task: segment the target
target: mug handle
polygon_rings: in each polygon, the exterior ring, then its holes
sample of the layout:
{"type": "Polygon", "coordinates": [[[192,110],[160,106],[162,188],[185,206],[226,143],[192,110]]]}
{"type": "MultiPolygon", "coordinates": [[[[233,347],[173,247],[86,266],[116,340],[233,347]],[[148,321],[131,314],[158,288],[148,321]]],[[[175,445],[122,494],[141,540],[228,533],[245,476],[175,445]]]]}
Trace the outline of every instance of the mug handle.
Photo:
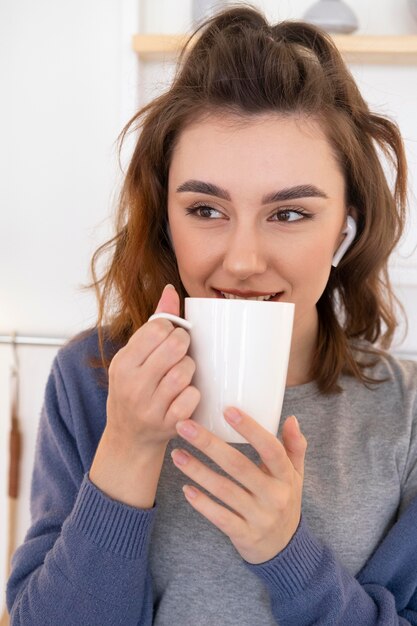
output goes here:
{"type": "Polygon", "coordinates": [[[148,321],[155,319],[162,318],[166,319],[183,328],[187,330],[191,330],[192,324],[188,321],[184,319],[173,314],[162,312],[158,312],[160,313],[156,313],[149,317],[148,321]]]}

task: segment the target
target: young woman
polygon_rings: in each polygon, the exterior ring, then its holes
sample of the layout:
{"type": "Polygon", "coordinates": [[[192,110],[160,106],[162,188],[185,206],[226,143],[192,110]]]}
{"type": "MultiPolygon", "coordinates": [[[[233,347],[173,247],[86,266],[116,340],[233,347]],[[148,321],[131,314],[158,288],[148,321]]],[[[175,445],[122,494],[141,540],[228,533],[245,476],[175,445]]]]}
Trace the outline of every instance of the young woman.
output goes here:
{"type": "Polygon", "coordinates": [[[225,10],[205,23],[183,55],[171,88],[141,110],[125,129],[141,129],[121,195],[116,237],[107,246],[113,252],[105,275],[95,281],[100,305],[97,327],[77,338],[58,353],[48,382],[38,438],[32,490],[33,523],[22,546],[16,551],[7,596],[13,624],[234,625],[372,625],[417,624],[417,363],[397,360],[387,353],[396,324],[386,262],[402,232],[406,194],[406,165],[399,130],[392,121],[370,112],[329,36],[302,22],[285,22],[270,26],[258,10],[248,6],[225,10]],[[227,444],[191,420],[201,394],[192,384],[195,365],[188,353],[190,334],[165,319],[148,319],[156,311],[183,315],[184,296],[201,297],[264,297],[295,304],[295,322],[280,433],[274,437],[247,415],[225,408],[225,417],[251,444],[227,444]],[[395,167],[395,189],[389,188],[380,159],[385,154],[395,167]]]}

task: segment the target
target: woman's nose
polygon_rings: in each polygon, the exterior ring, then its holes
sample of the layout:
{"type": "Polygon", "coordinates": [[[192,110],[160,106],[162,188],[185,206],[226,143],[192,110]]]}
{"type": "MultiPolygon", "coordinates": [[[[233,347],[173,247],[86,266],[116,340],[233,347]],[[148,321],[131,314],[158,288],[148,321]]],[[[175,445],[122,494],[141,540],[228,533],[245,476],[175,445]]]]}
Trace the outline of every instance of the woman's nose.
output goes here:
{"type": "Polygon", "coordinates": [[[227,247],[224,253],[223,269],[241,280],[247,279],[250,275],[264,273],[267,267],[266,256],[266,247],[262,242],[262,238],[257,238],[252,232],[244,233],[236,231],[229,239],[227,243],[227,247]]]}

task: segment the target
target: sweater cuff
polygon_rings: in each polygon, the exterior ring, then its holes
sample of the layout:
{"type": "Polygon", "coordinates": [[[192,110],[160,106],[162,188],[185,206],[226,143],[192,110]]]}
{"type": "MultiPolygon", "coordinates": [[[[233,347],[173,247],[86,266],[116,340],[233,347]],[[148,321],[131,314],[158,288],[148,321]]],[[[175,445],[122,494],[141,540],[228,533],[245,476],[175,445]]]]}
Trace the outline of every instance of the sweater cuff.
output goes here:
{"type": "Polygon", "coordinates": [[[311,532],[302,518],[296,532],[287,547],[270,560],[259,564],[244,563],[250,570],[263,580],[276,597],[282,600],[294,598],[310,584],[316,573],[324,555],[324,548],[311,532]]]}
{"type": "Polygon", "coordinates": [[[132,560],[140,558],[147,548],[149,533],[153,524],[156,508],[148,509],[139,509],[114,500],[106,495],[91,482],[87,474],[85,474],[73,509],[70,518],[75,527],[94,543],[107,551],[132,560]]]}

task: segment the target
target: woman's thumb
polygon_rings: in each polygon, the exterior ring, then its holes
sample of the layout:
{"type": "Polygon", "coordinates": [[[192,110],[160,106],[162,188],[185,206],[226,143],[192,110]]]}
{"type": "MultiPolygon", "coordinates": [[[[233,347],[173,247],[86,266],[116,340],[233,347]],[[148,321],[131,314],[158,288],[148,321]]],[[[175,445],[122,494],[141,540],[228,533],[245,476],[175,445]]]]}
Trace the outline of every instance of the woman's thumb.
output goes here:
{"type": "Polygon", "coordinates": [[[296,471],[303,477],[304,473],[304,462],[307,445],[307,441],[303,434],[301,433],[297,418],[293,415],[287,418],[283,426],[282,433],[282,440],[288,456],[296,471]]]}
{"type": "Polygon", "coordinates": [[[161,312],[170,313],[178,316],[180,312],[180,304],[179,297],[174,286],[170,284],[167,284],[164,289],[161,296],[156,309],[155,313],[161,312]]]}

